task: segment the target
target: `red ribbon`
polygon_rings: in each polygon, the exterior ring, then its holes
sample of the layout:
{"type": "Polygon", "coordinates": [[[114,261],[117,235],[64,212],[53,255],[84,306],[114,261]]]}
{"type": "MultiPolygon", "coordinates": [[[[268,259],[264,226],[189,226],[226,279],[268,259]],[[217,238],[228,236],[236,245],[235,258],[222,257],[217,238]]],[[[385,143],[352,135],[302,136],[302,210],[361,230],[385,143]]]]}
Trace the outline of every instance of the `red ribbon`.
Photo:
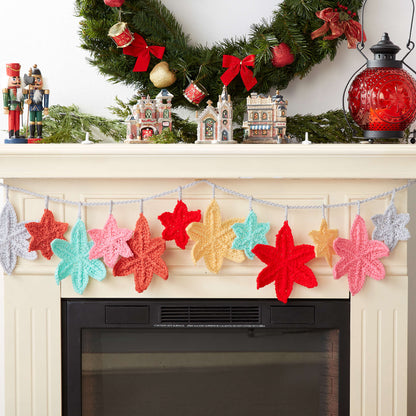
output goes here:
{"type": "MultiPolygon", "coordinates": [[[[340,12],[331,8],[327,8],[315,13],[317,17],[325,21],[325,23],[318,29],[311,33],[311,38],[314,39],[323,35],[331,29],[331,35],[323,37],[326,40],[332,40],[344,34],[346,36],[348,43],[348,49],[356,48],[357,43],[361,41],[362,28],[360,23],[350,18],[347,20],[342,20],[340,17],[340,12]]],[[[363,40],[366,41],[366,37],[364,32],[363,40]]],[[[341,12],[345,15],[348,16],[345,12],[341,12]]]]}
{"type": "Polygon", "coordinates": [[[223,67],[228,68],[226,72],[220,77],[224,85],[228,86],[231,81],[240,73],[243,82],[248,92],[256,83],[257,81],[253,74],[253,71],[248,68],[247,66],[254,67],[255,63],[255,55],[250,55],[246,57],[242,60],[234,56],[228,55],[223,55],[223,67]]]}
{"type": "Polygon", "coordinates": [[[160,60],[164,56],[165,47],[157,46],[148,46],[144,38],[138,34],[134,32],[134,39],[132,43],[128,46],[122,49],[124,54],[137,57],[133,72],[143,72],[147,71],[150,61],[150,53],[151,53],[160,60]]]}

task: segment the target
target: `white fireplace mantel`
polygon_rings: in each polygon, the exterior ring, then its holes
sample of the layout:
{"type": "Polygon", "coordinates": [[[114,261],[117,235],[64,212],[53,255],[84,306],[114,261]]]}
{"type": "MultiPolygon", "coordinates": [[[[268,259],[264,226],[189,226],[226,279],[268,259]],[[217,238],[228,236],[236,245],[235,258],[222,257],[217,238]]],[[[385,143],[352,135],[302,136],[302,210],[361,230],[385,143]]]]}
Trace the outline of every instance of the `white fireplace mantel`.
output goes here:
{"type": "MultiPolygon", "coordinates": [[[[257,198],[293,205],[313,205],[352,202],[385,192],[405,184],[416,177],[416,146],[375,144],[339,145],[194,145],[188,144],[166,145],[129,145],[117,144],[69,145],[0,145],[0,180],[9,185],[60,198],[85,202],[136,199],[173,189],[197,179],[209,179],[218,184],[257,198]]],[[[4,276],[4,334],[0,334],[0,343],[5,342],[5,403],[0,412],[8,416],[61,415],[61,323],[60,306],[62,298],[81,297],[72,290],[70,277],[57,286],[53,274],[59,260],[39,258],[35,263],[20,259],[13,274],[4,276]]],[[[351,299],[351,349],[350,416],[405,416],[407,412],[407,341],[408,279],[406,243],[400,242],[391,256],[383,260],[387,277],[381,282],[368,278],[362,291],[351,299]]],[[[275,298],[273,286],[256,291],[255,278],[263,266],[259,260],[237,264],[227,260],[218,275],[208,272],[202,261],[195,265],[191,261],[189,248],[182,252],[169,242],[164,257],[169,269],[169,279],[165,281],[155,276],[148,290],[141,294],[134,292],[133,277],[113,278],[110,270],[103,283],[91,280],[83,296],[90,298],[117,297],[180,298],[275,298]]],[[[349,298],[346,276],[335,282],[331,270],[324,260],[316,259],[310,264],[318,280],[318,287],[311,290],[295,284],[293,298],[349,298]]],[[[322,212],[304,211],[289,211],[289,220],[296,244],[312,242],[308,236],[309,231],[319,228],[322,212]]],[[[20,221],[38,221],[44,209],[44,201],[34,196],[12,191],[10,197],[20,221]]],[[[152,235],[160,235],[161,228],[157,215],[173,208],[178,195],[174,194],[144,203],[144,210],[152,235]]],[[[224,218],[247,216],[248,202],[217,190],[216,196],[224,218]]],[[[356,207],[329,209],[326,215],[331,228],[338,228],[340,236],[347,238],[356,207]]],[[[212,197],[212,189],[204,183],[183,191],[183,198],[190,208],[204,210],[212,197]]],[[[267,239],[271,245],[284,219],[284,211],[256,203],[253,207],[261,221],[271,221],[272,227],[267,239]]],[[[88,207],[82,213],[88,229],[102,227],[108,215],[108,208],[88,207]]],[[[139,206],[116,206],[114,213],[120,226],[133,228],[139,212],[139,206]]],[[[371,215],[384,212],[389,202],[389,196],[361,206],[361,212],[370,233],[372,229],[371,215]]],[[[52,203],[50,207],[58,221],[66,221],[72,226],[77,218],[78,207],[52,203]]],[[[407,190],[396,193],[395,202],[399,212],[407,212],[407,190]]]]}

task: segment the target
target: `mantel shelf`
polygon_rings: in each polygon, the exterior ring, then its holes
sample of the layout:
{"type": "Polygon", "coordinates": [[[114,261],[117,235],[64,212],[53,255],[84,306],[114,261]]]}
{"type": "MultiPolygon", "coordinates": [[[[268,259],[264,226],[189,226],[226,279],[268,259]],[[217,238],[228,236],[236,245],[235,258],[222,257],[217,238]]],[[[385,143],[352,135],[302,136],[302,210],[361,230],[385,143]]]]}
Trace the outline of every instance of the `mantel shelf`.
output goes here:
{"type": "Polygon", "coordinates": [[[295,144],[273,145],[247,145],[143,144],[99,144],[89,145],[73,144],[9,145],[1,144],[0,149],[0,178],[165,178],[169,177],[182,178],[357,178],[382,178],[397,179],[416,178],[416,145],[388,144],[321,144],[305,145],[295,144]]]}

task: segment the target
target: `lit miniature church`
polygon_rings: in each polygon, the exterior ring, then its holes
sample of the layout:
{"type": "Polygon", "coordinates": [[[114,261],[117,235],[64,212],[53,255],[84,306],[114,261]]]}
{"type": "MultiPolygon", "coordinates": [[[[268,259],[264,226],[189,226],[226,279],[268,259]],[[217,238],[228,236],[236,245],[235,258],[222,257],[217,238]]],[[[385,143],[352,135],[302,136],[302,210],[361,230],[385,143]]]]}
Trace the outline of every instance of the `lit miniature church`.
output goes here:
{"type": "Polygon", "coordinates": [[[224,86],[223,91],[218,100],[216,109],[212,106],[213,102],[209,100],[206,108],[200,115],[196,114],[198,120],[197,137],[196,143],[236,143],[233,139],[233,129],[232,125],[233,109],[230,97],[225,86],[224,86]]]}
{"type": "Polygon", "coordinates": [[[149,96],[140,98],[137,104],[135,114],[135,119],[136,129],[131,130],[135,132],[130,134],[126,141],[131,142],[140,142],[148,140],[152,136],[161,133],[162,130],[167,129],[172,130],[172,124],[171,111],[172,105],[171,103],[173,96],[168,90],[162,89],[155,99],[151,99],[149,96]],[[135,133],[136,137],[132,137],[135,133]]]}
{"type": "Polygon", "coordinates": [[[282,143],[286,141],[286,114],[288,101],[283,99],[277,90],[275,96],[266,96],[262,94],[252,93],[247,98],[247,120],[242,124],[246,131],[244,141],[247,143],[282,143]]]}

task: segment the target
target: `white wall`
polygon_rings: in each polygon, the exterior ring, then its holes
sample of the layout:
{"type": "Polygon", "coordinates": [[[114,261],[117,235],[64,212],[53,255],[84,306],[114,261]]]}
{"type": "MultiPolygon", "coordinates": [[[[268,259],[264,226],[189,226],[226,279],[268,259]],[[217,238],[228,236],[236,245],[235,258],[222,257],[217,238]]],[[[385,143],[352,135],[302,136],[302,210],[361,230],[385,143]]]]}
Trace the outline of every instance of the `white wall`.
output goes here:
{"type": "MultiPolygon", "coordinates": [[[[22,75],[36,62],[46,79],[47,86],[51,91],[50,102],[65,105],[75,103],[84,111],[99,115],[109,115],[107,107],[114,104],[115,94],[125,101],[135,92],[126,86],[109,84],[86,60],[88,54],[79,47],[77,19],[74,15],[74,3],[70,0],[16,0],[2,2],[0,8],[2,19],[0,27],[0,74],[4,75],[6,62],[19,62],[22,66],[22,75]]],[[[258,22],[261,17],[270,17],[273,8],[279,0],[263,0],[255,2],[251,0],[164,0],[195,41],[203,43],[219,40],[226,36],[246,34],[251,23],[258,22]]],[[[340,108],[343,88],[352,73],[365,61],[355,50],[348,50],[344,42],[333,62],[327,61],[314,68],[306,78],[293,81],[283,93],[289,101],[289,114],[302,113],[318,113],[331,109],[340,108]]],[[[387,31],[394,42],[404,49],[407,41],[411,7],[410,0],[394,2],[390,0],[369,0],[366,9],[366,30],[369,46],[377,42],[383,32],[387,31]]],[[[409,414],[416,414],[416,357],[416,308],[410,300],[410,349],[409,396],[409,414]]],[[[416,283],[413,275],[416,268],[416,261],[410,260],[410,270],[411,299],[416,295],[416,283]]],[[[411,194],[410,212],[416,212],[416,189],[411,194]]],[[[416,67],[416,52],[406,60],[409,65],[416,67]]],[[[0,130],[7,129],[7,116],[0,119],[0,130]]],[[[409,253],[414,252],[416,243],[414,238],[409,245],[409,253]]],[[[0,387],[0,404],[2,398],[0,387]]]]}

